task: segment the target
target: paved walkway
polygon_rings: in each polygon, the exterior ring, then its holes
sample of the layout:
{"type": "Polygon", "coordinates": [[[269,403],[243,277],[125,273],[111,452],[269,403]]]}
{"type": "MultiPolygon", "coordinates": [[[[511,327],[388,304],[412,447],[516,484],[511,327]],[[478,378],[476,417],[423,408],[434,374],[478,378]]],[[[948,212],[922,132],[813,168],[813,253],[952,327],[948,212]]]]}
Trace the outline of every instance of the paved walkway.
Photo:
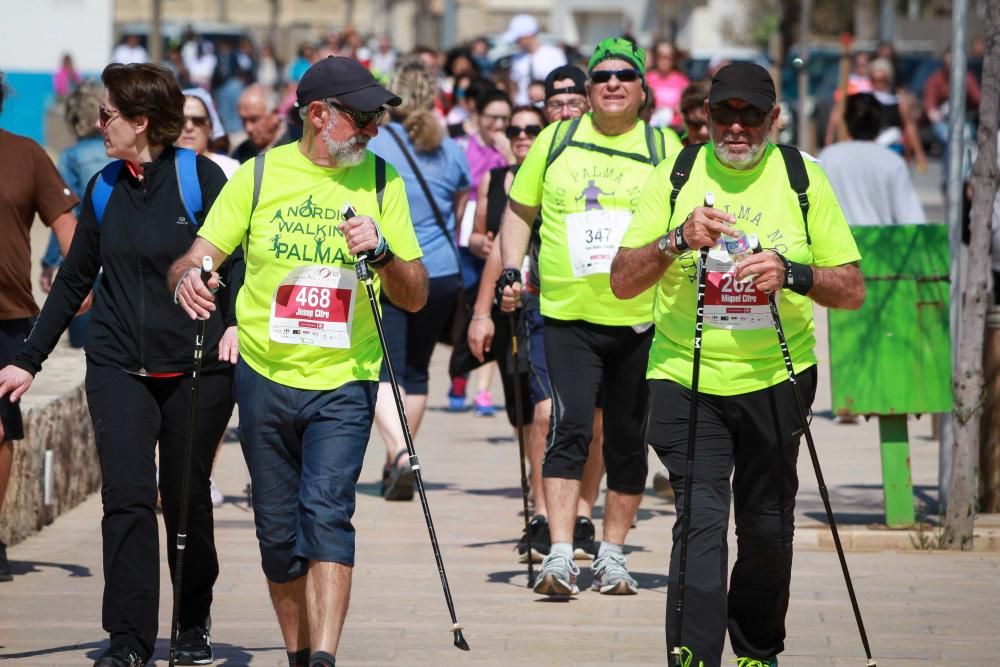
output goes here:
{"type": "MultiPolygon", "coordinates": [[[[460,621],[473,650],[466,655],[451,646],[450,627],[419,503],[385,503],[377,493],[383,449],[376,435],[368,451],[357,508],[358,556],[351,607],[339,656],[341,665],[407,665],[546,666],[664,665],[665,572],[674,512],[670,503],[648,494],[629,539],[629,563],[642,588],[635,597],[605,597],[586,590],[568,603],[539,599],[525,589],[526,577],[512,550],[521,527],[517,448],[504,419],[442,413],[446,356],[435,356],[430,409],[417,445],[460,621]]],[[[880,666],[924,665],[992,666],[1000,653],[1000,554],[913,551],[905,534],[873,528],[882,520],[877,424],[836,425],[830,417],[823,316],[819,311],[821,374],[813,429],[838,519],[851,550],[848,557],[874,652],[880,666]]],[[[101,568],[99,498],[95,496],[10,551],[15,581],[0,585],[0,659],[18,665],[89,665],[107,641],[100,628],[101,568]]],[[[216,534],[222,562],[213,615],[217,665],[283,666],[287,664],[260,571],[251,515],[242,492],[248,479],[237,442],[226,442],[215,469],[227,503],[216,513],[216,534]]],[[[803,451],[788,641],[781,665],[795,667],[864,666],[862,650],[807,456],[803,451]]],[[[936,510],[937,443],[929,438],[929,420],[911,421],[912,466],[916,493],[932,516],[936,510]]],[[[27,400],[39,401],[82,378],[79,353],[61,349],[59,362],[50,362],[27,400]]],[[[161,637],[169,636],[169,584],[161,602],[161,637]]],[[[165,666],[167,639],[160,639],[155,661],[165,666]]],[[[584,568],[581,584],[589,584],[590,572],[584,568]]]]}
{"type": "MultiPolygon", "coordinates": [[[[550,602],[525,591],[526,576],[511,552],[520,529],[517,448],[503,420],[442,413],[444,355],[435,356],[431,409],[417,443],[457,608],[473,652],[465,655],[452,647],[448,620],[419,503],[386,503],[376,493],[383,451],[376,437],[371,444],[363,474],[356,519],[359,547],[351,610],[339,656],[343,665],[666,665],[663,644],[666,563],[674,512],[671,504],[649,494],[629,540],[631,566],[643,590],[636,597],[604,597],[587,590],[570,602],[550,602]]],[[[883,550],[847,554],[879,665],[939,664],[988,666],[1000,652],[995,623],[1000,614],[1000,555],[883,550]]],[[[16,580],[0,585],[0,657],[22,665],[88,665],[105,642],[100,627],[101,565],[98,497],[93,497],[35,536],[10,549],[16,580]]],[[[260,572],[251,516],[242,492],[247,478],[237,442],[226,442],[217,465],[217,479],[228,497],[215,522],[222,564],[213,616],[218,665],[284,665],[284,653],[260,572]]],[[[817,539],[827,531],[814,517],[821,511],[807,457],[803,455],[798,534],[785,665],[864,665],[860,646],[835,554],[817,539]]],[[[879,464],[874,423],[840,427],[822,415],[823,394],[814,426],[832,495],[848,534],[868,531],[866,524],[879,521],[879,464]]],[[[937,444],[924,437],[926,419],[913,437],[914,474],[918,489],[931,503],[937,444]]],[[[170,596],[166,587],[161,606],[161,637],[168,636],[170,596]]],[[[166,639],[159,640],[156,664],[166,664],[166,639]]],[[[589,584],[590,572],[584,568],[581,584],[589,584]]]]}

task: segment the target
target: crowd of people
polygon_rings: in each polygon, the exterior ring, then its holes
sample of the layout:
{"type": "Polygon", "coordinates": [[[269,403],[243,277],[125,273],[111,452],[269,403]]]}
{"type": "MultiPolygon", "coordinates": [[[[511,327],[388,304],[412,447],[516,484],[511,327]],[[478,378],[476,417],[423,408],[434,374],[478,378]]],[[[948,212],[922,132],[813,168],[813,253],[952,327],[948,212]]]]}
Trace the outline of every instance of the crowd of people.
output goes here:
{"type": "MultiPolygon", "coordinates": [[[[178,621],[177,664],[211,663],[211,602],[219,565],[213,539],[212,461],[237,403],[262,565],[291,666],[333,667],[349,600],[354,553],[355,488],[373,425],[386,445],[381,491],[388,502],[413,499],[415,474],[383,361],[383,342],[403,396],[409,431],[417,437],[428,402],[430,356],[440,342],[451,344],[449,408],[464,410],[470,374],[476,373],[474,411],[493,415],[491,369],[499,373],[507,419],[526,441],[533,515],[517,546],[518,558],[542,563],[532,590],[544,596],[576,596],[579,562],[591,564],[594,590],[612,596],[638,593],[623,549],[647,484],[647,445],[661,458],[655,487],[692,516],[684,643],[668,618],[668,643],[696,665],[718,666],[727,630],[743,667],[773,667],[784,646],[800,426],[767,303],[775,293],[805,401],[811,403],[816,381],[812,305],[857,309],[865,298],[858,253],[847,225],[923,222],[904,161],[880,137],[912,142],[887,60],[869,64],[871,89],[850,95],[842,119],[852,141],[829,147],[817,161],[773,144],[779,113],[772,75],[756,64],[718,64],[707,81],[688,81],[673,44],[657,41],[648,52],[628,36],[604,39],[585,60],[541,42],[538,22],[523,14],[512,20],[506,37],[521,49],[506,72],[491,68],[482,39],[442,55],[428,48],[397,55],[386,38],[371,52],[353,31],[319,45],[304,44],[287,68],[247,42],[216,49],[192,33],[170,54],[169,67],[150,63],[137,39],[126,39],[96,85],[65,73],[66,115],[79,141],[60,158],[58,173],[37,144],[0,130],[0,191],[12,270],[2,278],[0,504],[10,468],[12,442],[23,437],[18,404],[66,328],[87,353],[86,389],[103,477],[104,625],[111,642],[95,667],[144,666],[154,651],[159,593],[156,508],[160,502],[168,537],[177,532],[185,446],[193,446],[186,568],[178,621]],[[36,212],[56,235],[42,274],[48,297],[40,314],[30,294],[28,231],[36,212]],[[702,347],[697,459],[689,493],[685,467],[696,331],[702,347]],[[185,441],[195,333],[194,319],[207,323],[194,438],[185,441]],[[375,272],[385,340],[381,340],[355,271],[361,258],[375,272]],[[739,549],[731,580],[727,581],[727,531],[733,497],[739,549]],[[727,242],[753,236],[764,250],[748,257],[730,257],[727,242]],[[600,535],[592,519],[603,477],[607,488],[600,535]],[[696,311],[700,277],[706,282],[703,339],[696,311]],[[807,188],[796,193],[791,173],[805,173],[807,188]],[[215,269],[206,283],[200,276],[205,257],[215,269]]],[[[678,521],[668,580],[671,609],[678,591],[678,521]]],[[[168,539],[171,574],[175,574],[176,546],[168,539]]]]}

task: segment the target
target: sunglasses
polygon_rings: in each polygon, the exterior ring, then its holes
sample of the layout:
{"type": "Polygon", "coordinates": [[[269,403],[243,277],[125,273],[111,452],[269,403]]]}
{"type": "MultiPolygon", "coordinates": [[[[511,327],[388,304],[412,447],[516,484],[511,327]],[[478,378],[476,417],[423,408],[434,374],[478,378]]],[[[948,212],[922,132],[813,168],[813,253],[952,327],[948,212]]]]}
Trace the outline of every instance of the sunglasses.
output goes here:
{"type": "Polygon", "coordinates": [[[330,99],[328,99],[323,102],[349,116],[357,129],[362,129],[368,126],[373,122],[379,123],[388,111],[385,107],[381,107],[373,111],[359,111],[340,104],[330,99]]]}
{"type": "Polygon", "coordinates": [[[738,117],[740,125],[747,127],[754,128],[761,126],[769,114],[769,110],[764,110],[751,106],[743,107],[740,110],[724,104],[710,106],[710,111],[713,121],[722,125],[732,125],[738,117]]]}
{"type": "Polygon", "coordinates": [[[120,111],[116,110],[110,110],[102,105],[99,108],[99,118],[98,120],[101,127],[105,127],[110,124],[111,121],[120,116],[120,111]]]}
{"type": "Polygon", "coordinates": [[[627,83],[636,81],[641,77],[637,69],[623,69],[621,70],[608,70],[592,71],[590,74],[591,82],[598,84],[604,84],[609,82],[613,76],[617,78],[619,82],[627,83]]]}
{"type": "Polygon", "coordinates": [[[530,138],[534,138],[538,136],[542,130],[542,126],[535,124],[522,126],[511,125],[506,128],[505,131],[506,136],[510,139],[516,139],[523,133],[530,138]]]}
{"type": "Polygon", "coordinates": [[[206,116],[184,116],[185,123],[190,122],[196,127],[203,128],[209,126],[210,119],[206,116]]]}

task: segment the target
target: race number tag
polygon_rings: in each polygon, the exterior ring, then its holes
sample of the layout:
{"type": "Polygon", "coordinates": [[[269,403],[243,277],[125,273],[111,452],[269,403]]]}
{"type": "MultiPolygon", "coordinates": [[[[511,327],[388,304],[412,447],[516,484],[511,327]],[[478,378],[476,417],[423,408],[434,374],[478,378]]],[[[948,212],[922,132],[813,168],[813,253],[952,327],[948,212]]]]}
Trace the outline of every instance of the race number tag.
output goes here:
{"type": "Polygon", "coordinates": [[[575,213],[566,216],[566,229],[570,259],[574,276],[579,278],[594,274],[609,274],[612,261],[632,218],[631,212],[619,210],[605,210],[601,209],[575,213]]]}
{"type": "Polygon", "coordinates": [[[309,345],[331,348],[350,349],[357,285],[355,270],[312,265],[293,269],[279,285],[273,297],[269,327],[271,340],[282,343],[309,345]]]}
{"type": "Polygon", "coordinates": [[[728,329],[750,329],[767,328],[773,326],[767,294],[758,290],[749,282],[739,282],[735,276],[735,265],[721,241],[710,251],[706,267],[706,283],[704,309],[704,321],[714,327],[728,329]]]}

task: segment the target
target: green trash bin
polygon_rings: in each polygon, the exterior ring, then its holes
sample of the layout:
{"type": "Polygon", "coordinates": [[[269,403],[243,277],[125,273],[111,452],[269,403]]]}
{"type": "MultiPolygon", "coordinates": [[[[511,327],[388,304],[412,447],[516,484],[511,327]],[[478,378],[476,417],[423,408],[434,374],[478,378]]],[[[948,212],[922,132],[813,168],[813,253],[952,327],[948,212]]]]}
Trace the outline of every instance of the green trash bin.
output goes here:
{"type": "Polygon", "coordinates": [[[906,415],[952,411],[951,370],[951,349],[949,327],[949,262],[947,225],[940,224],[851,227],[862,257],[861,268],[867,291],[864,305],[858,311],[830,310],[829,331],[833,410],[879,417],[886,521],[890,527],[908,526],[915,523],[906,415]]]}

